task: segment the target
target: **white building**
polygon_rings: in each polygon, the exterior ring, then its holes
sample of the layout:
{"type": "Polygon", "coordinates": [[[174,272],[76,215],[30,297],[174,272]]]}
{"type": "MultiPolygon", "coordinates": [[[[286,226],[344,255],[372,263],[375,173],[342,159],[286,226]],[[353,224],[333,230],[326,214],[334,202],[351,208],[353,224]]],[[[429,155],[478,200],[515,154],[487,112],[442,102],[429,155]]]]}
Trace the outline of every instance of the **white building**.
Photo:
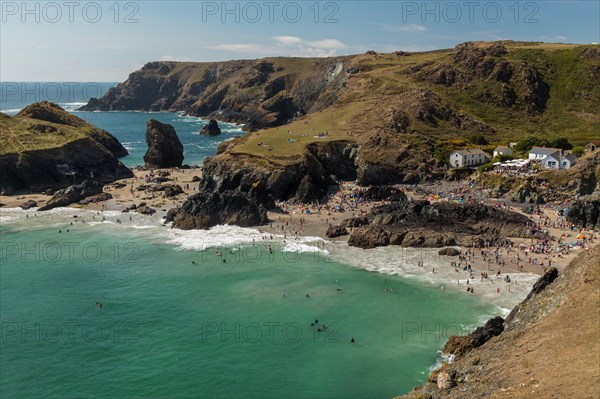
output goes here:
{"type": "Polygon", "coordinates": [[[488,162],[491,158],[491,156],[480,149],[466,149],[464,150],[455,151],[450,154],[450,162],[451,166],[456,168],[461,167],[470,167],[482,165],[488,162]]]}
{"type": "Polygon", "coordinates": [[[513,151],[511,148],[504,146],[497,146],[493,153],[493,157],[495,158],[500,155],[513,156],[513,151]]]}
{"type": "Polygon", "coordinates": [[[560,157],[557,157],[556,154],[552,154],[545,157],[540,161],[541,166],[546,169],[560,169],[560,157]]]}
{"type": "Polygon", "coordinates": [[[559,160],[562,155],[562,150],[557,148],[534,147],[529,151],[529,160],[538,160],[540,161],[549,156],[553,156],[555,159],[559,160]]]}
{"type": "Polygon", "coordinates": [[[540,161],[541,166],[546,169],[556,170],[561,169],[568,169],[572,167],[575,163],[575,159],[576,159],[575,155],[571,154],[564,156],[557,156],[556,153],[546,157],[540,161]]]}

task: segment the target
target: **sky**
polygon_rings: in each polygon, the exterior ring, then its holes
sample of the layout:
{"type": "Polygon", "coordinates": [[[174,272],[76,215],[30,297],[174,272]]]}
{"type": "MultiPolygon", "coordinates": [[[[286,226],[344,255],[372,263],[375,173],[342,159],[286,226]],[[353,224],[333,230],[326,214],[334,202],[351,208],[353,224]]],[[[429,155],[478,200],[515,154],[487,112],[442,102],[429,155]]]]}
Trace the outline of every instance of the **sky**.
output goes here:
{"type": "Polygon", "coordinates": [[[402,51],[423,51],[453,47],[459,43],[472,40],[515,40],[589,44],[600,42],[600,0],[578,1],[400,1],[314,1],[280,1],[276,0],[252,1],[88,1],[60,0],[52,2],[40,1],[8,1],[0,0],[0,81],[119,82],[149,61],[165,60],[184,61],[212,61],[280,56],[318,57],[362,53],[368,50],[383,52],[402,51]]]}

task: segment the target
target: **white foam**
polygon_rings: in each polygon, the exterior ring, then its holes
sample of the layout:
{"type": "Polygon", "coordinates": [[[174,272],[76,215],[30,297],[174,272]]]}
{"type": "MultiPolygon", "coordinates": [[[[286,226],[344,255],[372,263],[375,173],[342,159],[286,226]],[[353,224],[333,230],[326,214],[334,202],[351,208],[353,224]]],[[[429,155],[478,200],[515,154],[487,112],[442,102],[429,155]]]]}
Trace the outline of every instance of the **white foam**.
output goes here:
{"type": "Polygon", "coordinates": [[[72,112],[76,112],[77,108],[79,108],[87,104],[87,102],[72,102],[70,103],[59,103],[58,105],[62,107],[65,111],[72,112]]]}
{"type": "Polygon", "coordinates": [[[329,251],[322,249],[318,247],[305,244],[301,242],[295,241],[287,242],[283,245],[282,252],[308,253],[313,253],[318,252],[324,255],[329,255],[329,251]]]}
{"type": "Polygon", "coordinates": [[[207,230],[187,230],[171,229],[167,230],[167,243],[176,245],[183,250],[203,250],[209,248],[228,246],[233,246],[243,244],[264,242],[263,238],[264,234],[260,233],[257,229],[226,225],[220,225],[207,230]]]}
{"type": "Polygon", "coordinates": [[[381,247],[367,250],[353,247],[347,247],[344,243],[340,248],[331,249],[332,259],[358,268],[390,275],[400,276],[406,279],[413,280],[441,289],[450,289],[463,292],[467,295],[471,295],[466,292],[467,287],[473,288],[476,296],[499,307],[499,313],[508,314],[511,309],[523,300],[530,291],[534,283],[539,279],[538,275],[526,273],[517,273],[501,269],[502,276],[498,279],[495,274],[497,267],[490,271],[475,267],[473,269],[474,278],[470,280],[469,274],[461,269],[457,273],[450,263],[454,258],[439,256],[436,249],[406,248],[395,246],[381,247]],[[479,273],[484,271],[489,273],[490,278],[481,280],[479,273]],[[510,275],[512,283],[506,283],[503,279],[506,274],[510,275]],[[423,261],[423,267],[418,266],[419,261],[423,261]],[[495,292],[500,287],[500,293],[495,292]],[[465,285],[469,279],[469,286],[465,285]],[[435,267],[435,273],[432,272],[435,267]]]}

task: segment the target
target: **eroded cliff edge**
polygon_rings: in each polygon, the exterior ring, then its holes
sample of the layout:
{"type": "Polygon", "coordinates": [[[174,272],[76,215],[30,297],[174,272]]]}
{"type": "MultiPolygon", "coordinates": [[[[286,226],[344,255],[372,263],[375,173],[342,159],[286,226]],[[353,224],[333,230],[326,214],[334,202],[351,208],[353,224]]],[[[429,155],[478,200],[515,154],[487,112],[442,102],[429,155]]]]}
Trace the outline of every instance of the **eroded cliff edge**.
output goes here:
{"type": "MultiPolygon", "coordinates": [[[[427,382],[401,398],[412,399],[451,399],[500,398],[595,398],[600,388],[600,320],[600,247],[596,246],[591,250],[579,254],[556,279],[556,270],[549,270],[536,285],[527,299],[516,307],[503,323],[487,323],[487,341],[477,348],[470,337],[451,337],[444,350],[460,354],[453,363],[444,366],[442,378],[438,374],[432,377],[436,382],[427,382]],[[466,340],[468,345],[459,345],[466,340]]],[[[479,338],[485,336],[485,331],[480,331],[479,338]]]]}

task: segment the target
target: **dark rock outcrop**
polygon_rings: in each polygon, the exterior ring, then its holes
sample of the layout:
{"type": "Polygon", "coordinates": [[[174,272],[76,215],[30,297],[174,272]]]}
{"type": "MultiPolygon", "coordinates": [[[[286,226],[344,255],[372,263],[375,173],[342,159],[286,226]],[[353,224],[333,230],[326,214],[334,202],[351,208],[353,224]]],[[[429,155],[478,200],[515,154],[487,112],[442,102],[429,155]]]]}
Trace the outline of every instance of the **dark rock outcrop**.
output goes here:
{"type": "Polygon", "coordinates": [[[177,213],[173,222],[173,227],[186,230],[195,229],[206,229],[218,225],[226,224],[235,225],[242,227],[246,227],[262,225],[268,223],[267,213],[266,209],[256,204],[248,193],[229,191],[225,191],[220,193],[215,192],[209,193],[202,192],[191,197],[186,202],[177,213]]]}
{"type": "Polygon", "coordinates": [[[165,219],[164,224],[173,222],[179,211],[179,208],[172,208],[168,210],[164,218],[165,219]]]}
{"type": "Polygon", "coordinates": [[[79,204],[84,205],[86,205],[92,203],[97,203],[109,200],[113,198],[111,194],[106,192],[102,192],[102,193],[88,197],[84,198],[84,199],[79,201],[79,204]]]}
{"type": "Polygon", "coordinates": [[[144,206],[139,206],[134,210],[138,213],[149,216],[154,214],[155,212],[156,214],[156,210],[146,205],[142,205],[144,206]]]}
{"type": "Polygon", "coordinates": [[[162,123],[156,120],[152,119],[147,122],[146,138],[146,142],[148,146],[148,150],[144,156],[145,168],[161,168],[180,167],[184,158],[183,153],[183,146],[176,133],[174,128],[170,125],[162,123]]]}
{"type": "Polygon", "coordinates": [[[327,237],[332,238],[336,238],[342,236],[344,236],[348,234],[346,227],[339,225],[337,226],[332,226],[327,229],[326,233],[325,233],[327,237]]]}
{"type": "Polygon", "coordinates": [[[443,248],[438,251],[438,254],[442,256],[456,256],[460,255],[460,251],[458,249],[451,247],[446,247],[448,248],[443,248]]]}
{"type": "Polygon", "coordinates": [[[164,193],[165,197],[173,197],[183,193],[184,192],[180,185],[173,184],[171,185],[167,185],[164,189],[164,193]]]}
{"type": "Polygon", "coordinates": [[[500,315],[487,321],[483,327],[478,327],[477,329],[467,336],[451,336],[443,348],[443,352],[455,355],[457,357],[463,356],[473,349],[481,346],[492,338],[501,334],[504,329],[504,320],[500,315]]]}
{"type": "Polygon", "coordinates": [[[361,198],[367,201],[406,201],[407,197],[404,192],[394,187],[388,186],[374,186],[367,189],[359,194],[360,198],[361,198]]]}
{"type": "Polygon", "coordinates": [[[368,216],[368,225],[354,230],[349,240],[350,245],[365,248],[390,245],[401,245],[405,247],[440,247],[462,245],[481,245],[485,241],[498,242],[506,237],[533,237],[534,233],[527,228],[527,224],[530,220],[524,216],[513,212],[479,204],[465,204],[443,203],[431,204],[426,201],[401,201],[374,208],[368,216]]]}
{"type": "Polygon", "coordinates": [[[567,216],[568,221],[575,224],[575,225],[583,227],[587,229],[596,229],[600,227],[600,200],[595,199],[593,200],[580,200],[573,202],[569,208],[567,216]]]}
{"type": "Polygon", "coordinates": [[[202,135],[207,135],[214,136],[219,135],[221,134],[221,130],[218,125],[217,121],[215,119],[211,119],[208,124],[203,127],[200,131],[201,136],[202,135]]]}
{"type": "Polygon", "coordinates": [[[45,211],[53,209],[57,207],[65,207],[69,205],[80,201],[87,197],[102,193],[103,184],[92,180],[86,180],[79,184],[73,185],[61,190],[56,191],[50,200],[43,206],[38,209],[41,211],[45,211]]]}
{"type": "Polygon", "coordinates": [[[37,201],[33,200],[29,200],[18,206],[24,210],[27,210],[37,206],[37,201]]]}
{"type": "Polygon", "coordinates": [[[521,203],[544,204],[545,202],[543,197],[538,192],[536,188],[532,182],[527,179],[525,182],[514,190],[513,191],[510,197],[512,201],[521,203]]]}

